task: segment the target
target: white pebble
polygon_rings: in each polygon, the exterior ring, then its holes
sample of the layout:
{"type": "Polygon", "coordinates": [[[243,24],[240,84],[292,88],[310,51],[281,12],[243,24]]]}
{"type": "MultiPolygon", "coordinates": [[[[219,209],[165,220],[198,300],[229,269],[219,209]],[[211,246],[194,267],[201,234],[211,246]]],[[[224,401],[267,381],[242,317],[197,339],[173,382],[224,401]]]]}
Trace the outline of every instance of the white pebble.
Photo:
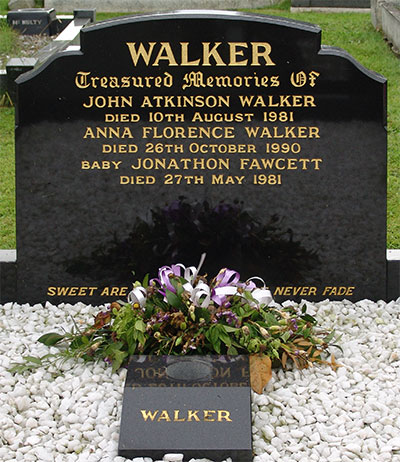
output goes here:
{"type": "Polygon", "coordinates": [[[53,461],[53,457],[52,453],[48,451],[44,448],[40,448],[40,447],[34,450],[40,461],[43,462],[47,461],[51,462],[53,461]]]}
{"type": "Polygon", "coordinates": [[[163,461],[168,462],[179,462],[183,461],[184,455],[180,453],[167,453],[169,454],[165,454],[163,458],[163,461]]]}
{"type": "Polygon", "coordinates": [[[291,430],[290,435],[295,438],[298,439],[303,437],[304,436],[304,432],[299,430],[291,430]]]}
{"type": "Polygon", "coordinates": [[[35,428],[39,425],[38,424],[37,420],[31,417],[27,419],[25,426],[30,429],[35,428]]]}
{"type": "Polygon", "coordinates": [[[26,396],[19,397],[20,397],[15,398],[15,403],[16,407],[19,412],[22,412],[26,410],[30,407],[30,401],[28,397],[26,396]]]}
{"type": "Polygon", "coordinates": [[[34,446],[38,444],[41,440],[41,438],[36,435],[32,435],[34,436],[31,436],[26,439],[26,443],[29,445],[34,446]]]}

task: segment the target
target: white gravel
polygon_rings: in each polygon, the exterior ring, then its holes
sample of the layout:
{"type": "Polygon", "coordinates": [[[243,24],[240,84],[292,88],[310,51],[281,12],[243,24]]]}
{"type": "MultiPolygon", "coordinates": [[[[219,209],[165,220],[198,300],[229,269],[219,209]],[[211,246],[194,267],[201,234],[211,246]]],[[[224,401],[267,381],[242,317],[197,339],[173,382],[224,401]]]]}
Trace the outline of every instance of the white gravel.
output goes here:
{"type": "MultiPolygon", "coordinates": [[[[310,313],[315,315],[326,329],[334,327],[343,335],[340,343],[344,352],[334,351],[339,363],[344,365],[335,372],[328,367],[317,366],[308,370],[275,371],[263,395],[253,395],[253,442],[255,454],[254,462],[350,462],[354,461],[373,462],[400,462],[400,299],[389,303],[364,300],[358,303],[325,301],[318,303],[307,303],[310,313]]],[[[117,456],[120,417],[125,370],[113,375],[106,364],[86,364],[70,360],[59,369],[54,366],[13,376],[7,370],[12,362],[17,361],[24,355],[44,355],[50,350],[35,341],[42,333],[71,328],[70,314],[78,321],[88,320],[99,308],[82,305],[19,305],[10,303],[0,306],[0,460],[54,462],[121,462],[128,460],[117,456]]],[[[134,462],[151,462],[151,459],[139,459],[134,462]]]]}

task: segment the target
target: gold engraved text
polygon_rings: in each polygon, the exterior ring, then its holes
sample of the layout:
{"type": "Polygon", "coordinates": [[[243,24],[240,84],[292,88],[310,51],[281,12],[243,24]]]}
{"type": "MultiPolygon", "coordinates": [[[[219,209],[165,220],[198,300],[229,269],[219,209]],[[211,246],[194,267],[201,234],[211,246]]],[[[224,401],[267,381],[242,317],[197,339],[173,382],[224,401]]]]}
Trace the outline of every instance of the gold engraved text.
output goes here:
{"type": "Polygon", "coordinates": [[[132,42],[126,42],[134,66],[136,66],[141,62],[148,66],[159,66],[161,62],[171,66],[262,66],[276,66],[270,57],[271,51],[271,45],[267,42],[229,42],[225,43],[219,42],[202,42],[202,51],[201,56],[190,57],[190,42],[180,42],[178,52],[173,50],[170,42],[146,42],[148,44],[132,42]],[[229,56],[228,60],[222,58],[221,54],[229,56]]]}
{"type": "Polygon", "coordinates": [[[277,126],[267,127],[254,126],[252,127],[245,127],[246,132],[249,138],[275,138],[273,139],[282,138],[320,138],[319,131],[319,127],[295,126],[285,126],[281,127],[277,126]]]}
{"type": "Polygon", "coordinates": [[[221,422],[223,421],[228,422],[232,422],[230,411],[224,410],[188,410],[184,411],[180,410],[166,411],[168,410],[140,410],[142,417],[145,422],[221,422]]]}
{"type": "Polygon", "coordinates": [[[311,107],[316,107],[315,101],[313,95],[238,95],[240,102],[243,107],[311,107]]]}
{"type": "Polygon", "coordinates": [[[272,169],[283,170],[310,170],[308,169],[320,170],[319,166],[323,159],[289,158],[259,158],[261,159],[253,158],[254,159],[246,158],[240,158],[240,169],[257,170],[268,170],[272,169]]]}

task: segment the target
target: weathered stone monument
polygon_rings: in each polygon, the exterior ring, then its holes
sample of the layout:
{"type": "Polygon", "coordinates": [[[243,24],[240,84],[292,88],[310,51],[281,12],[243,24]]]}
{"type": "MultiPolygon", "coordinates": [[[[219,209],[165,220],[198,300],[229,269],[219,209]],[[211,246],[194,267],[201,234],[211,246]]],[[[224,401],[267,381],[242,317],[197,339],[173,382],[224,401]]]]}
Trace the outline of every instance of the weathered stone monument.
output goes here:
{"type": "Polygon", "coordinates": [[[344,8],[361,9],[370,8],[370,0],[291,0],[292,7],[299,8],[330,8],[328,9],[344,8]]]}
{"type": "Polygon", "coordinates": [[[227,9],[262,8],[269,5],[277,4],[281,0],[186,0],[164,0],[161,2],[158,0],[142,0],[138,1],[132,0],[86,0],[82,6],[82,0],[44,0],[45,7],[52,7],[59,11],[71,11],[77,8],[94,8],[99,12],[135,13],[152,12],[160,12],[160,10],[191,9],[217,10],[222,8],[227,9]]]}
{"type": "Polygon", "coordinates": [[[238,270],[244,279],[258,274],[268,283],[276,299],[386,299],[386,80],[381,76],[364,68],[343,50],[320,45],[321,31],[317,26],[281,18],[230,12],[184,11],[172,13],[126,17],[88,26],[82,29],[80,47],[73,46],[56,55],[40,67],[19,77],[16,138],[17,262],[2,264],[2,299],[24,302],[62,301],[97,303],[126,297],[133,280],[155,272],[160,266],[177,262],[195,264],[203,252],[208,252],[204,270],[211,274],[226,266],[238,270]]]}
{"type": "Polygon", "coordinates": [[[7,19],[9,25],[20,32],[21,34],[28,35],[53,35],[59,32],[58,22],[54,8],[47,9],[41,8],[29,8],[8,12],[7,19]]]}

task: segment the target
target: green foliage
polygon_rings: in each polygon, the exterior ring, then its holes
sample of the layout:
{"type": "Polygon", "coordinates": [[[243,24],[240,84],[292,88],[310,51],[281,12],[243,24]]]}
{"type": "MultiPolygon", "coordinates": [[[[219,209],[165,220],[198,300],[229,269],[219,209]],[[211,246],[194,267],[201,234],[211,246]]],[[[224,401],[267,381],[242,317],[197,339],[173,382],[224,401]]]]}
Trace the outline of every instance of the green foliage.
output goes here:
{"type": "MultiPolygon", "coordinates": [[[[169,289],[164,285],[158,287],[154,282],[145,287],[136,282],[133,286],[146,292],[146,299],[140,304],[131,297],[129,303],[122,304],[114,302],[106,310],[98,312],[91,324],[78,328],[75,323],[70,333],[48,333],[41,336],[38,341],[50,347],[59,347],[59,358],[81,358],[86,361],[103,360],[112,364],[113,371],[119,369],[132,354],[158,355],[259,354],[280,361],[285,368],[288,359],[292,360],[298,368],[310,367],[313,362],[325,363],[322,357],[334,335],[318,328],[316,319],[306,312],[305,306],[300,311],[292,307],[279,308],[273,304],[269,306],[255,300],[251,292],[256,289],[255,284],[231,283],[225,286],[217,276],[207,285],[204,277],[193,276],[193,280],[186,281],[171,272],[166,279],[169,289]],[[192,296],[198,283],[203,289],[207,286],[211,295],[215,288],[236,287],[237,293],[219,298],[211,298],[207,307],[199,306],[200,301],[192,296]],[[191,285],[192,291],[183,289],[183,282],[186,288],[191,285]]],[[[26,355],[24,363],[13,365],[12,372],[20,372],[54,361],[54,355],[38,358],[26,355]]]]}
{"type": "Polygon", "coordinates": [[[117,18],[123,16],[129,16],[135,13],[131,12],[133,13],[108,13],[96,12],[96,22],[105,20],[117,18]]]}
{"type": "Polygon", "coordinates": [[[0,249],[11,249],[15,248],[15,186],[14,182],[15,172],[14,149],[14,108],[0,108],[0,249]]]}
{"type": "Polygon", "coordinates": [[[241,11],[245,11],[257,13],[262,13],[267,14],[271,11],[273,12],[277,12],[290,11],[291,5],[291,0],[281,0],[281,1],[275,4],[266,6],[262,8],[254,9],[246,9],[241,11]]]}
{"type": "Polygon", "coordinates": [[[9,370],[10,373],[16,373],[20,374],[26,371],[29,371],[35,368],[49,364],[51,362],[50,358],[58,357],[58,355],[48,354],[41,357],[26,356],[22,357],[25,363],[15,363],[9,370]]]}
{"type": "Polygon", "coordinates": [[[8,11],[8,4],[9,0],[0,0],[0,14],[2,15],[6,15],[8,11]]]}
{"type": "Polygon", "coordinates": [[[46,333],[37,340],[47,346],[53,346],[59,342],[64,339],[64,336],[56,333],[46,333]]]}
{"type": "Polygon", "coordinates": [[[11,28],[8,24],[6,20],[0,19],[0,60],[1,68],[5,68],[6,62],[4,58],[5,56],[16,55],[20,53],[20,49],[18,39],[18,32],[11,28]]]}

